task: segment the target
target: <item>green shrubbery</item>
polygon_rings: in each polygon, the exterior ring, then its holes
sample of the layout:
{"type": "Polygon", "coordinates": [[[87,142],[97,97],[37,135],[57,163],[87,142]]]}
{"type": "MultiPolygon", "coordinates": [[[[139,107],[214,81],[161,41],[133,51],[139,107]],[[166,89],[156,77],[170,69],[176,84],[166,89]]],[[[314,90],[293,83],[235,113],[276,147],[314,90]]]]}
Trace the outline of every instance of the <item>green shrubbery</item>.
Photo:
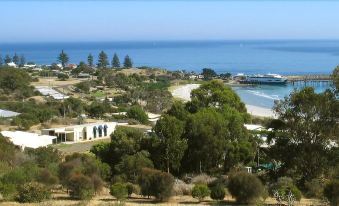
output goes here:
{"type": "Polygon", "coordinates": [[[239,172],[231,175],[229,180],[228,189],[232,196],[235,197],[237,202],[242,203],[251,203],[255,202],[258,198],[260,198],[264,190],[264,188],[261,182],[255,175],[243,172],[239,172]]]}
{"type": "Polygon", "coordinates": [[[172,175],[167,173],[161,172],[162,171],[146,168],[143,168],[139,177],[139,181],[138,181],[141,188],[141,194],[145,196],[153,196],[157,198],[158,200],[163,201],[167,200],[172,194],[172,190],[174,182],[174,179],[172,175]]]}
{"type": "Polygon", "coordinates": [[[139,106],[132,106],[127,112],[127,117],[130,118],[134,119],[140,122],[141,123],[146,124],[148,121],[148,117],[144,110],[139,106]]]}
{"type": "Polygon", "coordinates": [[[225,189],[223,185],[221,184],[217,184],[217,185],[212,187],[210,197],[215,200],[223,200],[225,196],[226,192],[225,194],[225,189]]]}
{"type": "Polygon", "coordinates": [[[324,190],[324,195],[330,202],[331,206],[338,206],[339,204],[339,181],[338,179],[330,181],[325,187],[324,190]]]}
{"type": "Polygon", "coordinates": [[[202,201],[205,197],[209,196],[211,192],[207,185],[203,184],[198,184],[194,186],[191,193],[192,193],[192,197],[198,199],[200,201],[202,201]]]}
{"type": "Polygon", "coordinates": [[[283,199],[287,199],[287,195],[291,192],[293,195],[295,199],[295,200],[300,201],[302,194],[300,190],[296,187],[291,178],[287,177],[282,177],[278,179],[278,181],[271,186],[271,194],[274,195],[274,193],[278,192],[278,193],[283,199]]]}
{"type": "Polygon", "coordinates": [[[41,201],[49,199],[51,196],[51,192],[42,184],[35,182],[28,182],[30,183],[26,183],[19,187],[18,194],[18,201],[23,203],[28,202],[41,202],[41,201]]]}
{"type": "Polygon", "coordinates": [[[124,200],[128,197],[129,193],[129,191],[126,184],[118,183],[115,184],[110,187],[110,194],[115,197],[118,201],[124,200]]]}

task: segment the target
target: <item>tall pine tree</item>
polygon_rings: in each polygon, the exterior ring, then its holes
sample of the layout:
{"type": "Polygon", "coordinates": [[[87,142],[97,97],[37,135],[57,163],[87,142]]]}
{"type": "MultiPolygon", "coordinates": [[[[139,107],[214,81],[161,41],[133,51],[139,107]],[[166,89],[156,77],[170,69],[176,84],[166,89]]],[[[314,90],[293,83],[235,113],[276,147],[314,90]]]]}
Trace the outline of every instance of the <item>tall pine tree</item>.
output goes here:
{"type": "Polygon", "coordinates": [[[19,67],[23,67],[26,63],[26,60],[24,55],[21,55],[20,58],[19,63],[19,67]]]}
{"type": "Polygon", "coordinates": [[[131,57],[130,59],[129,55],[126,55],[124,61],[124,67],[127,68],[132,68],[133,67],[133,63],[131,57]]]}
{"type": "Polygon", "coordinates": [[[69,61],[69,59],[68,55],[63,51],[65,50],[62,50],[58,57],[58,61],[62,64],[62,68],[63,66],[64,68],[69,61]]]}
{"type": "Polygon", "coordinates": [[[3,59],[1,55],[0,56],[0,66],[4,65],[3,64],[3,59]]]}
{"type": "Polygon", "coordinates": [[[7,54],[5,57],[5,63],[7,64],[12,62],[12,58],[7,54]]]}
{"type": "Polygon", "coordinates": [[[107,67],[109,64],[107,54],[103,51],[102,50],[99,54],[97,67],[98,66],[100,68],[107,68],[107,67]]]}
{"type": "Polygon", "coordinates": [[[12,60],[13,60],[13,62],[17,65],[19,65],[20,61],[20,60],[19,56],[15,53],[12,60]]]}
{"type": "Polygon", "coordinates": [[[120,62],[119,58],[116,53],[115,53],[112,60],[112,67],[115,68],[120,68],[120,62]]]}
{"type": "Polygon", "coordinates": [[[94,59],[92,54],[90,53],[88,56],[87,60],[88,64],[88,66],[93,67],[93,65],[94,59]]]}

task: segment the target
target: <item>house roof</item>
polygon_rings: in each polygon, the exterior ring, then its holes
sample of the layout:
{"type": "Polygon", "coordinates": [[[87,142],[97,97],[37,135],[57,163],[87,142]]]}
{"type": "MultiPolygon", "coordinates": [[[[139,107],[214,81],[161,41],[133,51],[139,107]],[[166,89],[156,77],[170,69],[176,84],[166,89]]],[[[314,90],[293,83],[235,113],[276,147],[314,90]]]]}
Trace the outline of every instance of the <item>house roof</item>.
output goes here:
{"type": "Polygon", "coordinates": [[[0,117],[8,118],[9,117],[14,117],[20,115],[20,113],[15,112],[7,110],[4,110],[0,109],[0,117]]]}
{"type": "Polygon", "coordinates": [[[24,132],[20,131],[2,131],[1,133],[4,137],[9,138],[10,141],[14,144],[23,148],[27,147],[31,148],[35,148],[42,147],[46,146],[52,143],[52,140],[56,138],[55,136],[44,135],[40,135],[35,133],[24,132]]]}

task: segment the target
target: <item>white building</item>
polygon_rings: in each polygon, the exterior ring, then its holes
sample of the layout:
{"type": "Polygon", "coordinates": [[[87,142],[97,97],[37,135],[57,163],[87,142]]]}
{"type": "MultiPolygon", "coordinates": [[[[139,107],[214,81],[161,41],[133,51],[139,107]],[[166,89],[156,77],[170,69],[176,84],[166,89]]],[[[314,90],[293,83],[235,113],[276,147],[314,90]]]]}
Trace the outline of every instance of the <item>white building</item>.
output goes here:
{"type": "Polygon", "coordinates": [[[44,96],[48,96],[52,97],[52,98],[57,100],[61,100],[69,98],[69,96],[67,96],[57,91],[50,87],[46,86],[36,86],[35,88],[44,96]]]}
{"type": "Polygon", "coordinates": [[[20,115],[20,113],[15,112],[7,110],[4,110],[0,109],[0,118],[9,118],[14,117],[20,115]]]}
{"type": "Polygon", "coordinates": [[[92,123],[79,125],[75,125],[66,127],[55,128],[45,129],[42,130],[42,134],[47,135],[54,136],[58,137],[56,139],[56,143],[67,142],[73,143],[78,142],[92,140],[107,138],[109,138],[111,134],[115,131],[117,124],[116,122],[101,122],[97,123],[92,123]]]}
{"type": "Polygon", "coordinates": [[[20,131],[2,131],[1,133],[5,138],[9,138],[10,141],[15,145],[20,146],[23,150],[25,147],[32,148],[36,149],[35,148],[48,146],[49,145],[55,143],[56,139],[56,137],[55,136],[43,135],[39,135],[35,133],[24,132],[20,131]]]}
{"type": "Polygon", "coordinates": [[[17,68],[17,65],[13,62],[9,62],[11,63],[7,63],[7,66],[17,68]]]}

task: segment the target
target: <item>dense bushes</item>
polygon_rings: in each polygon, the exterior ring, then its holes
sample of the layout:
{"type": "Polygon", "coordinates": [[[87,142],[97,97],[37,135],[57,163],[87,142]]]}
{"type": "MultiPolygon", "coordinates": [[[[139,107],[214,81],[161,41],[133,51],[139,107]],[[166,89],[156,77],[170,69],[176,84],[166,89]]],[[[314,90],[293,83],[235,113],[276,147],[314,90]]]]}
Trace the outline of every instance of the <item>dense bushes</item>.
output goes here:
{"type": "Polygon", "coordinates": [[[101,179],[106,179],[110,174],[109,167],[105,164],[94,158],[88,155],[84,154],[79,154],[75,153],[74,155],[66,156],[65,160],[67,160],[59,165],[59,175],[62,185],[71,190],[70,194],[73,198],[82,199],[91,199],[95,193],[101,190],[103,186],[103,180],[101,179]]]}
{"type": "Polygon", "coordinates": [[[51,196],[51,192],[42,184],[35,182],[29,182],[19,187],[18,194],[18,201],[23,203],[28,202],[40,202],[44,200],[49,199],[51,196]]]}
{"type": "Polygon", "coordinates": [[[288,177],[282,177],[278,179],[278,181],[271,186],[271,194],[274,195],[274,193],[278,192],[279,195],[284,199],[286,199],[288,194],[291,192],[293,195],[295,199],[295,200],[300,201],[300,200],[302,196],[301,192],[294,184],[292,179],[288,177]]]}
{"type": "Polygon", "coordinates": [[[120,201],[121,200],[123,200],[127,198],[129,194],[129,189],[128,191],[127,185],[121,183],[117,183],[115,184],[110,187],[110,194],[116,198],[116,199],[120,201]]]}
{"type": "Polygon", "coordinates": [[[71,174],[67,181],[67,188],[71,190],[70,195],[73,198],[82,200],[86,200],[90,199],[94,196],[95,192],[94,189],[94,185],[91,179],[91,178],[88,177],[80,173],[73,173],[75,174],[71,174]]]}
{"type": "Polygon", "coordinates": [[[225,189],[223,185],[219,184],[216,184],[218,185],[212,187],[210,197],[215,200],[223,200],[225,196],[225,189]]]}
{"type": "Polygon", "coordinates": [[[138,181],[141,188],[141,194],[145,196],[155,196],[158,200],[163,201],[167,200],[172,194],[172,190],[174,182],[174,179],[172,175],[167,173],[161,172],[162,171],[146,168],[142,169],[142,170],[138,181]]]}
{"type": "Polygon", "coordinates": [[[338,206],[339,204],[339,180],[337,179],[338,180],[333,180],[326,185],[324,189],[324,195],[330,202],[331,206],[338,206]]]}
{"type": "Polygon", "coordinates": [[[259,198],[262,194],[264,190],[264,188],[261,182],[255,175],[243,172],[239,172],[231,175],[229,180],[228,189],[232,196],[235,197],[237,202],[242,203],[252,203],[259,198]]]}
{"type": "Polygon", "coordinates": [[[192,197],[198,199],[200,201],[202,201],[205,197],[209,196],[211,191],[210,190],[207,185],[203,184],[198,184],[194,186],[192,190],[192,197]]]}
{"type": "Polygon", "coordinates": [[[148,117],[144,110],[139,106],[132,106],[127,112],[127,117],[130,118],[134,119],[140,122],[141,123],[146,124],[148,121],[148,117]]]}

